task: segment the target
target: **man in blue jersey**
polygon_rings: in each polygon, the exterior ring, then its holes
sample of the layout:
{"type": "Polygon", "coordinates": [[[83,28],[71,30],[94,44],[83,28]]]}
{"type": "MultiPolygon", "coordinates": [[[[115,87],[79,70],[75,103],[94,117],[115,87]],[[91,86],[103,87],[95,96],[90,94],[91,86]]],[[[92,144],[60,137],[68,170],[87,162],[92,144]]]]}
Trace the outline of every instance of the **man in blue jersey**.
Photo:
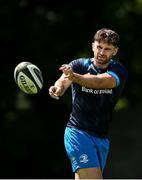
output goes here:
{"type": "Polygon", "coordinates": [[[90,179],[103,178],[103,172],[106,162],[109,150],[109,141],[108,137],[109,125],[111,121],[112,117],[112,113],[115,106],[118,100],[121,95],[123,89],[127,78],[127,71],[123,65],[112,57],[118,53],[119,35],[114,31],[110,29],[104,28],[97,31],[94,37],[92,44],[92,49],[94,56],[91,58],[81,58],[73,60],[68,64],[62,65],[59,69],[63,72],[60,78],[56,81],[54,85],[49,88],[49,93],[52,98],[59,99],[71,85],[72,93],[72,110],[67,126],[65,130],[64,139],[65,148],[71,162],[73,172],[75,173],[75,179],[90,179]]]}

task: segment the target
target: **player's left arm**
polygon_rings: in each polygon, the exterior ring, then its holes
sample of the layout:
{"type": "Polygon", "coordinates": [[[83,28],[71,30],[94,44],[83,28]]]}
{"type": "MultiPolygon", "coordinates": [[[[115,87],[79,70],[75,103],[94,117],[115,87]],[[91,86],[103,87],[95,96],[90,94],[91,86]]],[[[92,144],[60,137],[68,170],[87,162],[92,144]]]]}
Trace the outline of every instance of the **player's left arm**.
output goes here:
{"type": "Polygon", "coordinates": [[[73,73],[72,81],[75,83],[80,84],[78,85],[84,86],[90,88],[100,89],[103,88],[113,88],[117,86],[116,79],[111,75],[107,73],[103,73],[98,75],[86,74],[82,75],[75,73],[73,73]]]}
{"type": "Polygon", "coordinates": [[[78,85],[84,86],[88,88],[93,88],[97,89],[106,88],[113,88],[117,86],[118,86],[117,78],[119,80],[117,76],[113,73],[114,74],[108,73],[108,72],[96,75],[89,74],[85,74],[83,75],[73,72],[70,66],[66,65],[64,65],[59,69],[61,70],[67,75],[64,77],[70,80],[75,83],[80,84],[78,85]]]}

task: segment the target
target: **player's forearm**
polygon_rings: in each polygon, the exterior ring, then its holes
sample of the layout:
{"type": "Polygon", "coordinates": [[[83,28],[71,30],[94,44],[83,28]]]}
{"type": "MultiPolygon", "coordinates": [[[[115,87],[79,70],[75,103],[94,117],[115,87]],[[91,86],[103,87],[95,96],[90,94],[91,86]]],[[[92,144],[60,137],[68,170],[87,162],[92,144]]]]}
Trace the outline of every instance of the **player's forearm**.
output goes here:
{"type": "Polygon", "coordinates": [[[69,80],[82,86],[84,86],[90,88],[100,88],[102,83],[102,78],[98,78],[97,75],[95,75],[85,74],[83,75],[73,72],[72,68],[68,65],[65,64],[61,66],[60,69],[64,74],[65,78],[69,80]]]}
{"type": "Polygon", "coordinates": [[[101,83],[101,79],[99,77],[98,79],[96,75],[85,74],[83,75],[77,73],[73,73],[73,79],[72,79],[74,83],[76,83],[82,86],[84,86],[90,88],[99,88],[101,83]]]}
{"type": "Polygon", "coordinates": [[[98,89],[105,88],[114,88],[116,83],[114,78],[110,76],[110,75],[106,73],[98,75],[85,74],[83,75],[77,73],[73,73],[72,76],[72,78],[73,82],[74,82],[82,86],[86,86],[85,87],[98,89]]]}
{"type": "Polygon", "coordinates": [[[59,78],[55,83],[54,86],[59,87],[62,89],[63,88],[64,88],[62,81],[61,82],[59,78]]]}
{"type": "Polygon", "coordinates": [[[62,96],[65,92],[66,89],[65,89],[63,81],[62,82],[59,78],[55,83],[54,86],[58,87],[59,89],[60,87],[60,96],[62,96]]]}

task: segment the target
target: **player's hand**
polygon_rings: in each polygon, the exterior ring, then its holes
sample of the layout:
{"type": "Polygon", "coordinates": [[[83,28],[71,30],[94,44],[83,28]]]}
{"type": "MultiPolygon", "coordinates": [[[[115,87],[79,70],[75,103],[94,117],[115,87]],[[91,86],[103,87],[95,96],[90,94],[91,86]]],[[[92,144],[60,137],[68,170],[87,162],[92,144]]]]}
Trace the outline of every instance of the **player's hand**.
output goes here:
{"type": "Polygon", "coordinates": [[[60,87],[52,86],[49,88],[49,95],[53,98],[58,100],[61,93],[61,88],[60,87]]]}
{"type": "Polygon", "coordinates": [[[72,81],[73,79],[73,71],[71,67],[67,64],[63,64],[59,69],[60,70],[64,73],[65,76],[63,77],[66,78],[72,81]]]}

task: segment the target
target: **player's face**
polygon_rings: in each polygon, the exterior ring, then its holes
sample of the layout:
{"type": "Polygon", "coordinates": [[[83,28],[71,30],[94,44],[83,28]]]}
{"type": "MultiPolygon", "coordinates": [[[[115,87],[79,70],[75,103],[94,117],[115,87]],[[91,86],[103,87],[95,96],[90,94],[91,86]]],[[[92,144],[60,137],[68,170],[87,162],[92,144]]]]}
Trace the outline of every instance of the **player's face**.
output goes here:
{"type": "Polygon", "coordinates": [[[94,56],[96,65],[101,66],[107,65],[112,57],[115,56],[118,50],[118,48],[110,44],[105,43],[102,41],[100,42],[96,41],[92,43],[92,49],[94,53],[94,56]]]}

